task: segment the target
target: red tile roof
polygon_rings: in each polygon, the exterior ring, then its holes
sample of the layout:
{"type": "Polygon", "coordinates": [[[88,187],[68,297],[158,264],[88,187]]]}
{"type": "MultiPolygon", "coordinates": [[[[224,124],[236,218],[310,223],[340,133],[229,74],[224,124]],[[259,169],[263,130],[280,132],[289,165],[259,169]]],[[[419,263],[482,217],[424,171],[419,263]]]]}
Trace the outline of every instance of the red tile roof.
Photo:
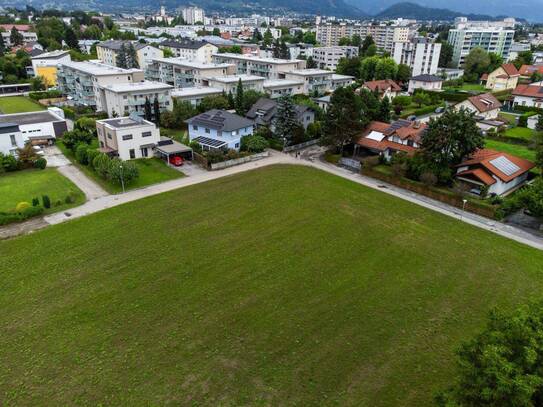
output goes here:
{"type": "Polygon", "coordinates": [[[414,153],[418,148],[411,146],[392,141],[389,138],[395,135],[399,137],[402,140],[409,139],[419,143],[423,131],[427,128],[426,124],[417,123],[404,120],[400,120],[391,124],[382,122],[375,121],[371,122],[361,134],[357,144],[363,147],[379,151],[384,151],[388,149],[399,151],[403,151],[409,154],[414,153]],[[367,136],[375,131],[383,134],[384,138],[380,141],[369,138],[367,136]]]}
{"type": "Polygon", "coordinates": [[[542,86],[530,85],[519,85],[514,89],[512,94],[517,96],[534,97],[539,98],[543,97],[543,88],[542,86]]]}
{"type": "Polygon", "coordinates": [[[485,81],[488,80],[489,73],[488,75],[488,73],[484,73],[481,77],[481,80],[485,81]]]}
{"type": "MultiPolygon", "coordinates": [[[[489,149],[479,149],[470,158],[458,165],[458,167],[471,166],[476,166],[485,170],[489,174],[494,175],[504,182],[508,182],[525,173],[535,167],[535,164],[530,161],[510,154],[489,149]],[[512,174],[508,175],[503,172],[491,163],[491,161],[502,156],[520,168],[512,174]]],[[[459,175],[467,172],[465,171],[458,174],[459,175]]]]}
{"type": "Polygon", "coordinates": [[[363,85],[365,87],[372,91],[372,92],[377,90],[378,92],[382,93],[389,89],[392,91],[401,91],[401,87],[394,81],[389,79],[384,79],[386,80],[377,80],[365,82],[363,85]]]}
{"type": "Polygon", "coordinates": [[[501,66],[508,76],[515,76],[519,75],[519,71],[517,69],[514,64],[510,63],[506,63],[508,64],[504,64],[501,66]]]}
{"type": "Polygon", "coordinates": [[[467,170],[456,174],[457,176],[466,177],[473,177],[485,184],[489,186],[497,182],[493,177],[484,170],[480,168],[475,168],[477,169],[467,170]]]}
{"type": "Polygon", "coordinates": [[[543,65],[522,65],[520,69],[519,70],[520,75],[525,76],[531,76],[534,72],[538,72],[542,74],[543,74],[543,65]]]}
{"type": "Polygon", "coordinates": [[[468,99],[474,107],[475,106],[478,111],[482,113],[501,108],[502,104],[497,100],[495,96],[490,93],[487,93],[479,95],[468,97],[468,99]]]}
{"type": "Polygon", "coordinates": [[[0,28],[4,29],[6,31],[11,31],[13,27],[15,27],[17,31],[29,31],[31,26],[30,25],[14,24],[0,24],[0,28]]]}

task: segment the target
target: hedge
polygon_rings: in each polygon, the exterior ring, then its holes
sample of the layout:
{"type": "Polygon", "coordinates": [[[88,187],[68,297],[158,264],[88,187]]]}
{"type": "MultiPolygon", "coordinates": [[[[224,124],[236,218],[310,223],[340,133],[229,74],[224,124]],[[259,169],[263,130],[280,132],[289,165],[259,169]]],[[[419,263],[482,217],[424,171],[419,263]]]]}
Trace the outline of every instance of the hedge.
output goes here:
{"type": "Polygon", "coordinates": [[[29,97],[34,100],[47,99],[58,98],[62,96],[62,92],[58,90],[51,90],[47,91],[29,92],[29,97]]]}
{"type": "Polygon", "coordinates": [[[0,225],[5,225],[10,223],[23,221],[32,217],[39,215],[44,211],[43,207],[39,206],[30,206],[19,212],[0,212],[0,225]]]}

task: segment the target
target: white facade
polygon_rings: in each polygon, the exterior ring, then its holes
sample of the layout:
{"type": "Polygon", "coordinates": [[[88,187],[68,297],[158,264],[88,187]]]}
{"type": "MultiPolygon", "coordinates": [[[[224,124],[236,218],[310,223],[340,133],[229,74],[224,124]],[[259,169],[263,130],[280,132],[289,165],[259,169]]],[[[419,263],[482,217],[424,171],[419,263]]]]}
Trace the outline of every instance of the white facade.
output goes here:
{"type": "MultiPolygon", "coordinates": [[[[37,33],[28,31],[19,31],[23,38],[23,44],[26,44],[30,42],[35,42],[38,40],[37,33]]],[[[2,36],[6,47],[11,47],[15,45],[11,43],[10,34],[11,36],[11,31],[6,31],[0,33],[2,36]]]]}
{"type": "Polygon", "coordinates": [[[198,106],[202,101],[206,97],[219,96],[223,94],[223,90],[218,88],[208,87],[188,87],[190,88],[177,89],[172,91],[171,94],[172,99],[183,102],[189,102],[193,106],[198,106]]]}
{"type": "Polygon", "coordinates": [[[185,43],[177,41],[166,41],[160,44],[160,49],[170,49],[175,57],[203,63],[212,63],[212,55],[218,52],[219,48],[213,44],[195,41],[191,43],[185,42],[185,43]]]}
{"type": "Polygon", "coordinates": [[[213,55],[213,62],[217,63],[230,64],[235,65],[237,74],[244,74],[260,76],[267,79],[281,79],[285,77],[285,73],[291,71],[305,68],[305,61],[301,60],[291,60],[272,58],[262,58],[238,54],[228,53],[221,53],[213,55]]]}
{"type": "Polygon", "coordinates": [[[286,73],[285,78],[287,79],[300,81],[304,83],[303,90],[303,94],[318,93],[320,94],[329,91],[331,87],[332,73],[331,71],[316,69],[303,69],[299,70],[294,70],[286,73]]]}
{"type": "Polygon", "coordinates": [[[336,71],[339,60],[343,58],[351,58],[358,57],[358,47],[350,46],[333,46],[331,47],[319,47],[313,48],[312,55],[314,61],[318,64],[318,68],[322,69],[326,69],[336,71]]]}
{"type": "Polygon", "coordinates": [[[395,42],[392,56],[397,64],[404,64],[410,67],[413,76],[424,74],[436,74],[438,69],[438,65],[441,49],[441,43],[435,43],[425,38],[416,38],[408,42],[395,42]]]}
{"type": "Polygon", "coordinates": [[[292,95],[302,94],[304,90],[304,82],[300,80],[278,79],[274,80],[267,80],[263,82],[263,89],[272,99],[287,95],[294,96],[292,95]]]}
{"type": "Polygon", "coordinates": [[[410,79],[408,88],[408,92],[411,94],[417,89],[421,89],[431,91],[441,91],[442,89],[443,80],[437,77],[436,80],[430,79],[432,80],[427,80],[423,77],[414,77],[410,79]]]}
{"type": "Polygon", "coordinates": [[[252,75],[226,75],[228,76],[212,77],[207,78],[203,81],[205,85],[215,88],[221,89],[225,93],[235,93],[240,79],[244,90],[254,90],[259,92],[263,92],[263,84],[265,80],[263,77],[256,76],[252,75]]]}
{"type": "Polygon", "coordinates": [[[182,16],[185,23],[190,25],[194,24],[198,22],[204,23],[205,19],[205,13],[203,9],[198,7],[194,7],[190,6],[192,7],[186,7],[182,9],[182,16]]]}

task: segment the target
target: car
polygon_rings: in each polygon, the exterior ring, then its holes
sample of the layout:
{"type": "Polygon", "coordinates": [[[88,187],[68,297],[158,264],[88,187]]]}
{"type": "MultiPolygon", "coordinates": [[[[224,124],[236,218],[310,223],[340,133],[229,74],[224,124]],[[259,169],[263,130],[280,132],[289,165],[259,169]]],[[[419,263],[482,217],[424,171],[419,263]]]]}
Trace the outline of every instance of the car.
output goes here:
{"type": "Polygon", "coordinates": [[[415,115],[411,115],[407,117],[407,120],[412,121],[413,121],[417,120],[417,116],[415,115]]]}
{"type": "Polygon", "coordinates": [[[445,109],[444,107],[439,107],[435,109],[435,112],[436,114],[443,113],[445,109]]]}
{"type": "Polygon", "coordinates": [[[184,161],[182,157],[178,156],[170,156],[169,159],[169,163],[175,166],[182,166],[184,163],[184,161]]]}
{"type": "Polygon", "coordinates": [[[40,146],[33,146],[32,148],[37,155],[42,156],[45,154],[43,150],[40,146]]]}

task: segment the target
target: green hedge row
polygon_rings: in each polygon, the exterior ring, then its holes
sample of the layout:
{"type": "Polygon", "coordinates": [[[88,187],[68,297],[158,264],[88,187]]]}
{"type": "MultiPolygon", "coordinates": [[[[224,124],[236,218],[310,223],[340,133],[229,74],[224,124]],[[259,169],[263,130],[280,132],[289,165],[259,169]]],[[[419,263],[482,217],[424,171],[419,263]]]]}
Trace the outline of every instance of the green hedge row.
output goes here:
{"type": "Polygon", "coordinates": [[[19,212],[0,212],[0,225],[4,225],[15,222],[19,222],[41,214],[44,210],[44,208],[40,206],[33,206],[26,208],[19,212]]]}

